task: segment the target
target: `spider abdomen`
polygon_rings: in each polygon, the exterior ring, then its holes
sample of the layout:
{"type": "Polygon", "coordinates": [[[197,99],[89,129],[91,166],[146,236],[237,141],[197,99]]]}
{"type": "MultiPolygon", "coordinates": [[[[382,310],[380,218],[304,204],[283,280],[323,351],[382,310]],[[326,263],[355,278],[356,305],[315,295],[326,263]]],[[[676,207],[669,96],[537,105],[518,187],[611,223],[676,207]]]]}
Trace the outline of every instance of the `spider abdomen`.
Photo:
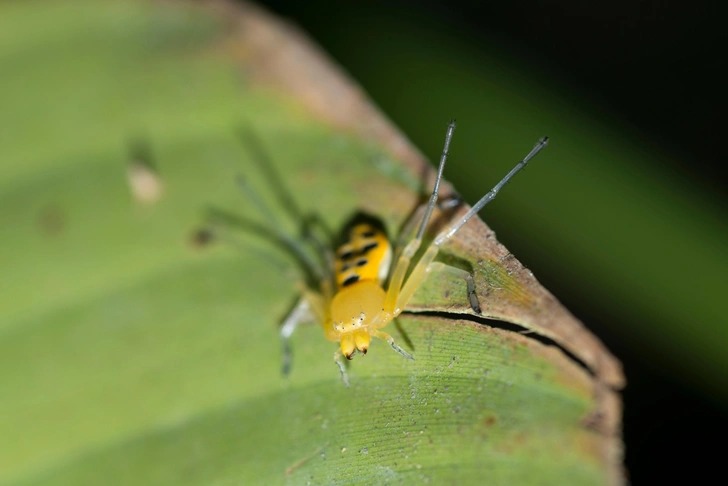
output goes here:
{"type": "Polygon", "coordinates": [[[358,282],[371,281],[381,284],[386,278],[391,262],[391,247],[384,233],[379,229],[370,224],[360,223],[351,227],[346,234],[346,240],[338,248],[336,252],[335,266],[336,282],[339,289],[345,288],[358,282]]]}

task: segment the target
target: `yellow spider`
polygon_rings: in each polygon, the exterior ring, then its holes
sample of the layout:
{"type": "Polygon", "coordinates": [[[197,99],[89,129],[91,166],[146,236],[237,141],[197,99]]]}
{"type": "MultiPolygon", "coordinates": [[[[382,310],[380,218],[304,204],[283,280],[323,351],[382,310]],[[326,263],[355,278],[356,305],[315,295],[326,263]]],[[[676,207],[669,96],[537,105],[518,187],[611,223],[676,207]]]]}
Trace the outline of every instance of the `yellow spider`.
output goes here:
{"type": "MultiPolygon", "coordinates": [[[[466,281],[471,306],[476,313],[480,313],[472,275],[465,270],[434,261],[442,245],[487,204],[495,198],[500,189],[542,149],[547,145],[548,137],[542,138],[521,162],[517,165],[464,215],[453,221],[434,238],[405,280],[413,258],[421,246],[424,234],[438,199],[438,191],[455,125],[454,120],[449,125],[434,187],[428,202],[414,214],[423,214],[416,236],[403,247],[397,250],[398,258],[392,266],[392,248],[383,231],[374,224],[363,222],[352,224],[345,233],[344,241],[333,254],[318,242],[328,269],[314,271],[320,283],[319,289],[304,289],[300,300],[282,324],[280,334],[283,341],[284,357],[284,375],[290,370],[291,354],[288,341],[299,324],[316,320],[322,327],[326,340],[341,343],[334,356],[345,385],[350,386],[342,357],[350,359],[358,352],[366,354],[373,336],[386,341],[396,351],[409,360],[415,358],[397,344],[392,337],[381,329],[400,314],[430,272],[434,270],[448,272],[466,281]],[[389,284],[384,287],[389,276],[389,284]]],[[[275,233],[301,259],[313,269],[317,267],[298,243],[277,228],[275,233]]],[[[261,205],[248,186],[246,190],[261,205]]],[[[269,219],[273,215],[266,209],[269,219]]]]}

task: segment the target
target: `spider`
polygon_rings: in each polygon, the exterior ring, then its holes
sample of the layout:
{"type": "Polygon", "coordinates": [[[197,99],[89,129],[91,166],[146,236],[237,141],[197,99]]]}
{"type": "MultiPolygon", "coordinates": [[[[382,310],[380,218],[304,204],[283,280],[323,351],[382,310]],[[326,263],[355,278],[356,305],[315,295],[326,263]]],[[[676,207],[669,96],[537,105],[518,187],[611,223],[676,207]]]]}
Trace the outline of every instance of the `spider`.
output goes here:
{"type": "MultiPolygon", "coordinates": [[[[422,215],[416,235],[404,246],[396,249],[394,264],[392,247],[382,229],[371,223],[352,224],[346,231],[342,244],[333,251],[312,237],[328,266],[326,270],[318,269],[314,272],[320,288],[304,288],[298,302],[282,323],[280,333],[283,343],[283,373],[288,374],[291,362],[290,337],[299,324],[315,320],[320,324],[326,339],[340,344],[334,354],[334,360],[339,368],[343,382],[348,388],[349,382],[343,359],[351,360],[356,353],[367,354],[372,338],[382,339],[406,359],[414,360],[413,356],[397,344],[392,336],[381,329],[401,313],[430,272],[439,271],[449,273],[465,281],[471,307],[476,313],[480,314],[473,276],[467,271],[435,260],[441,246],[497,195],[505,184],[548,144],[548,137],[542,138],[526,156],[464,215],[452,221],[429,244],[406,278],[414,257],[422,245],[424,234],[437,203],[440,184],[456,122],[451,120],[448,128],[434,186],[428,202],[419,207],[414,215],[422,215]]],[[[309,267],[316,269],[317,265],[311,260],[298,242],[285,233],[275,224],[276,235],[309,267]]],[[[246,192],[256,200],[256,204],[263,210],[262,203],[252,192],[252,188],[243,185],[246,192]]],[[[265,208],[266,218],[274,221],[272,213],[265,208]]]]}

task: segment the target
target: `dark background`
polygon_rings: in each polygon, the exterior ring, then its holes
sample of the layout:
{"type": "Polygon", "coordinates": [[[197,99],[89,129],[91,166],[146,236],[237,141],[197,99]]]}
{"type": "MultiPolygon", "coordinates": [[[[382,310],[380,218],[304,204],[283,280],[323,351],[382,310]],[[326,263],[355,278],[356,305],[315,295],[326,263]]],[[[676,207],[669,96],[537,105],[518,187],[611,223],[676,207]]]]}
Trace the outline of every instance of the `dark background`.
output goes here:
{"type": "MultiPolygon", "coordinates": [[[[428,155],[440,144],[441,132],[432,133],[433,120],[424,120],[419,110],[423,105],[444,103],[458,88],[457,77],[441,91],[415,102],[404,94],[408,84],[416,81],[408,70],[407,55],[422,58],[433,52],[455,45],[467,46],[449,53],[454,62],[478,62],[479,53],[496,53],[503,62],[533,78],[625,133],[631,133],[657,151],[669,155],[660,169],[699,189],[721,210],[725,209],[725,84],[726,53],[724,12],[718,10],[718,2],[638,2],[621,0],[606,2],[559,1],[483,2],[456,0],[445,2],[409,1],[368,2],[304,1],[263,1],[268,8],[300,25],[364,87],[380,107],[428,155]],[[394,28],[400,30],[390,49],[382,49],[394,28]]],[[[598,297],[546,270],[544,255],[511,235],[498,235],[518,258],[528,264],[545,286],[602,338],[624,364],[628,382],[624,395],[624,434],[628,475],[634,484],[659,484],[670,481],[695,481],[724,476],[722,464],[726,426],[726,381],[706,387],[690,373],[675,373],[645,349],[645,342],[626,339],[630,326],[639,327],[638,318],[619,308],[605,309],[598,297]],[[611,324],[621,322],[619,333],[611,324]]],[[[448,65],[432,61],[432,76],[448,77],[448,65]]],[[[496,210],[488,221],[501,228],[509,225],[496,210]]],[[[533,141],[527,139],[523,148],[527,150],[533,141]]],[[[445,125],[445,116],[433,126],[445,125]]]]}

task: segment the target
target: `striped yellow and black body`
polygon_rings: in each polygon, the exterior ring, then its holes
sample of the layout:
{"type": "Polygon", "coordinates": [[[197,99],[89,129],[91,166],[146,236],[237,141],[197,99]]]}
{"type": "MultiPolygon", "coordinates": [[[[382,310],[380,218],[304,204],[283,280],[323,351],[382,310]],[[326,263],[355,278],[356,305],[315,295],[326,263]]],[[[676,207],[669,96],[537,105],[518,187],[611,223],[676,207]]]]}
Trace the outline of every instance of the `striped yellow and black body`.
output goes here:
{"type": "Polygon", "coordinates": [[[331,302],[329,319],[332,327],[327,329],[327,336],[330,340],[341,343],[341,351],[346,358],[350,359],[357,350],[366,354],[372,337],[378,327],[385,325],[388,320],[381,319],[386,296],[383,285],[388,273],[392,257],[392,248],[383,231],[369,223],[358,223],[348,229],[343,242],[336,251],[334,269],[335,273],[336,291],[331,302]]]}
{"type": "Polygon", "coordinates": [[[337,250],[335,256],[335,270],[336,284],[339,289],[365,281],[372,281],[381,284],[385,281],[391,264],[392,252],[391,246],[384,233],[379,229],[368,223],[361,223],[353,226],[349,229],[345,241],[337,250]]]}

